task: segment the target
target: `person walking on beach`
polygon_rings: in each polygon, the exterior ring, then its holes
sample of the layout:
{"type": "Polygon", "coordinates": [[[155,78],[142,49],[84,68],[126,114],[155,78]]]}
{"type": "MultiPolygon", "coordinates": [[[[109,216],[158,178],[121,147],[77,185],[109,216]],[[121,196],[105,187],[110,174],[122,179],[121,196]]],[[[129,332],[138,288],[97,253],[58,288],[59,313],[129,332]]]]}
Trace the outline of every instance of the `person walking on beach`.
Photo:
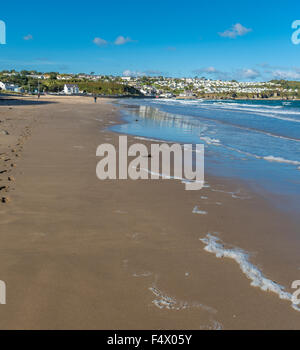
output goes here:
{"type": "Polygon", "coordinates": [[[97,103],[97,96],[94,96],[94,102],[97,103]]]}

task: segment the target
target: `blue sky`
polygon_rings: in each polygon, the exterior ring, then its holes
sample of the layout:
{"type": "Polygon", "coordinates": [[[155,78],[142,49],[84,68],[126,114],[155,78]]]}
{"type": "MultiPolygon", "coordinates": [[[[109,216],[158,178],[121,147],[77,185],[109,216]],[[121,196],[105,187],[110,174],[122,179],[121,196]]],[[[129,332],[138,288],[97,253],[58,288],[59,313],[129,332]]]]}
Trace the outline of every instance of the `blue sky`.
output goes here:
{"type": "Polygon", "coordinates": [[[139,74],[175,76],[182,77],[204,76],[214,78],[246,80],[260,80],[278,78],[300,79],[300,45],[294,45],[290,39],[294,30],[290,27],[294,20],[300,19],[300,2],[287,0],[283,2],[265,0],[261,1],[195,1],[159,0],[147,1],[143,0],[113,1],[50,1],[5,2],[1,4],[0,19],[6,22],[7,38],[7,45],[0,45],[0,69],[33,69],[41,71],[80,72],[103,74],[139,74]]]}

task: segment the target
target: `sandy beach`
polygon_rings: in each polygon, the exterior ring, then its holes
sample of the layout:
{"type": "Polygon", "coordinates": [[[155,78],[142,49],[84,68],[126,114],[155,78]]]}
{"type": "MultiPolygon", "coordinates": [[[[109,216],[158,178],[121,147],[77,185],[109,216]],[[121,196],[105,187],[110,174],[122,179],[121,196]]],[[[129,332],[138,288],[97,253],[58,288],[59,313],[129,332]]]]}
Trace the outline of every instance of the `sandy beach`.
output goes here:
{"type": "MultiPolygon", "coordinates": [[[[185,191],[183,183],[175,180],[117,180],[100,181],[96,176],[96,148],[103,143],[118,145],[118,135],[106,129],[113,124],[122,122],[117,107],[108,99],[99,99],[96,105],[92,98],[78,97],[46,97],[39,99],[25,97],[0,101],[0,183],[1,191],[0,216],[0,279],[7,284],[7,305],[0,305],[0,329],[300,329],[300,312],[292,308],[291,301],[280,299],[279,295],[253,286],[237,261],[231,258],[217,258],[215,253],[205,251],[207,234],[218,237],[226,250],[239,248],[250,253],[249,261],[260,270],[267,279],[285,287],[286,292],[292,293],[291,283],[299,278],[300,259],[299,252],[299,221],[273,207],[266,193],[259,194],[243,183],[220,177],[206,177],[207,186],[199,191],[185,191]]],[[[129,136],[129,144],[139,142],[149,146],[150,142],[129,136]]]]}

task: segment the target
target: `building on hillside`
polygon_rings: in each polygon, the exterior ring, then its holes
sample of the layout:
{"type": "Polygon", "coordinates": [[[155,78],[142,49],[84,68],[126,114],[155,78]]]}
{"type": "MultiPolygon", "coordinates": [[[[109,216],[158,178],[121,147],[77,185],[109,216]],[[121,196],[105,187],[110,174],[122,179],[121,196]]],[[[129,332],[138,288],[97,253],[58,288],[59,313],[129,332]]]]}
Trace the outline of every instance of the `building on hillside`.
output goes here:
{"type": "Polygon", "coordinates": [[[195,94],[191,91],[187,90],[179,94],[179,97],[186,98],[191,98],[195,97],[195,94]]]}
{"type": "Polygon", "coordinates": [[[64,93],[69,95],[72,94],[77,94],[79,93],[79,89],[78,85],[74,84],[65,84],[64,87],[64,93]]]}
{"type": "Polygon", "coordinates": [[[73,79],[73,76],[71,75],[58,75],[57,78],[57,80],[69,80],[73,79]]]}
{"type": "Polygon", "coordinates": [[[28,74],[30,75],[26,75],[26,77],[34,79],[38,79],[41,80],[45,79],[44,75],[40,74],[41,75],[35,74],[28,74]]]}
{"type": "Polygon", "coordinates": [[[11,91],[15,92],[19,92],[20,91],[20,87],[17,85],[9,83],[1,82],[0,83],[0,90],[11,91]]]}

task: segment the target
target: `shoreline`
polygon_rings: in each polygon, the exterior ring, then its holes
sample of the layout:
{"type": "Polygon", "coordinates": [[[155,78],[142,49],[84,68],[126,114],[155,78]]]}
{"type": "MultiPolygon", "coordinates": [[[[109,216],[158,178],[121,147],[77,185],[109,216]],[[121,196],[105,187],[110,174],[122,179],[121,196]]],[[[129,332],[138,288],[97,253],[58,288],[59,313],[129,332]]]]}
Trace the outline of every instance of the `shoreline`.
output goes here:
{"type": "MultiPolygon", "coordinates": [[[[117,144],[119,135],[106,129],[114,123],[122,123],[118,109],[108,100],[100,100],[94,105],[91,100],[76,98],[41,98],[55,103],[37,105],[17,106],[5,112],[19,117],[28,128],[28,136],[12,173],[15,178],[14,190],[10,192],[11,201],[1,205],[0,244],[3,253],[0,257],[0,277],[9,286],[7,303],[0,317],[1,329],[218,329],[299,329],[300,313],[292,309],[288,301],[280,300],[278,295],[250,286],[250,282],[233,259],[220,259],[204,250],[205,246],[201,240],[210,232],[226,243],[250,252],[250,262],[261,269],[264,275],[282,285],[291,293],[290,282],[298,277],[297,268],[300,264],[296,223],[291,222],[279,211],[270,207],[268,202],[243,187],[238,181],[211,176],[207,179],[210,186],[198,191],[184,191],[184,185],[175,180],[147,181],[101,181],[96,178],[95,169],[98,160],[95,155],[97,145],[107,142],[117,144]],[[193,213],[195,206],[206,214],[193,213]],[[30,120],[34,120],[34,126],[27,125],[30,120]],[[288,232],[289,240],[285,239],[288,232]]],[[[137,141],[133,136],[128,136],[129,144],[137,141]]],[[[12,129],[18,132],[13,120],[12,129]]],[[[138,141],[149,145],[149,141],[138,141]]]]}
{"type": "MultiPolygon", "coordinates": [[[[205,96],[193,98],[186,97],[175,98],[177,97],[170,98],[166,98],[172,100],[188,100],[186,101],[193,100],[232,100],[239,101],[237,100],[248,101],[285,101],[283,102],[290,101],[300,101],[300,98],[294,98],[272,97],[262,98],[256,97],[250,98],[252,97],[236,97],[216,96],[210,95],[212,96],[205,96]]],[[[165,99],[165,97],[159,97],[151,96],[143,95],[145,96],[129,95],[118,96],[116,95],[97,95],[101,99],[126,99],[130,98],[135,99],[165,99]]],[[[7,100],[17,98],[27,98],[31,99],[36,97],[38,95],[28,95],[0,94],[0,100],[7,100]]],[[[94,95],[54,95],[48,94],[46,95],[42,95],[42,97],[67,98],[73,97],[86,98],[92,98],[94,95]]]]}
{"type": "MultiPolygon", "coordinates": [[[[219,178],[227,181],[237,182],[248,191],[255,192],[258,196],[262,195],[262,197],[269,201],[270,205],[276,203],[276,207],[290,215],[293,216],[298,213],[298,206],[294,198],[287,194],[283,191],[275,192],[263,185],[258,181],[253,178],[242,177],[241,174],[236,174],[233,172],[225,172],[221,176],[217,170],[206,165],[205,172],[209,177],[219,178]]],[[[118,103],[117,98],[116,101],[112,102],[115,107],[121,112],[120,120],[115,125],[127,125],[132,124],[139,119],[138,112],[139,107],[129,102],[123,105],[118,103]],[[137,112],[137,116],[136,117],[131,113],[135,108],[137,112]],[[130,115],[131,120],[126,120],[126,113],[130,115]]],[[[110,131],[115,132],[120,135],[125,135],[128,137],[133,137],[138,140],[152,141],[159,143],[177,143],[184,144],[182,141],[166,139],[160,139],[159,136],[146,136],[142,133],[138,134],[129,133],[125,131],[118,131],[111,129],[114,127],[109,127],[110,131]]],[[[256,158],[266,159],[263,157],[256,156],[256,158]]],[[[161,113],[170,113],[166,112],[161,110],[161,113]]],[[[180,112],[176,116],[181,117],[180,112]]],[[[209,162],[214,162],[211,158],[209,162]]],[[[155,108],[154,106],[149,108],[155,108]]]]}

